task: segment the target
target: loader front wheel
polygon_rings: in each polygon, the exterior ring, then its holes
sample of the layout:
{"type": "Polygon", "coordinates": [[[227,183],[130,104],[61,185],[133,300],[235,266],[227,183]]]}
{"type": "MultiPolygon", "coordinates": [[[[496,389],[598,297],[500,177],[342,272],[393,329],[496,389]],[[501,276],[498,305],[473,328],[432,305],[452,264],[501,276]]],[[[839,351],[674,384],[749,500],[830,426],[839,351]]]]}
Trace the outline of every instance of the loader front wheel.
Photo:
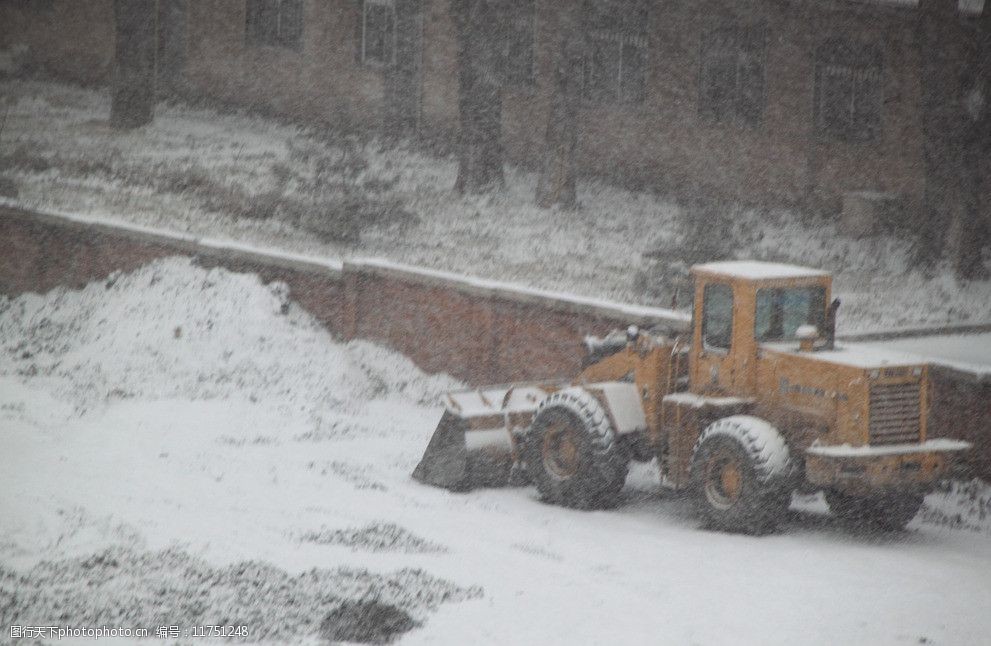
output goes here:
{"type": "Polygon", "coordinates": [[[604,508],[614,505],[626,480],[629,458],[621,445],[605,410],[596,398],[583,389],[575,387],[555,392],[542,403],[533,421],[523,447],[527,471],[544,501],[564,506],[582,509],[604,508]]]}
{"type": "Polygon", "coordinates": [[[776,429],[758,418],[747,416],[734,416],[719,420],[708,427],[700,436],[695,448],[692,463],[692,482],[699,512],[706,526],[721,531],[761,534],[772,531],[787,509],[790,501],[793,471],[787,446],[776,429]]]}

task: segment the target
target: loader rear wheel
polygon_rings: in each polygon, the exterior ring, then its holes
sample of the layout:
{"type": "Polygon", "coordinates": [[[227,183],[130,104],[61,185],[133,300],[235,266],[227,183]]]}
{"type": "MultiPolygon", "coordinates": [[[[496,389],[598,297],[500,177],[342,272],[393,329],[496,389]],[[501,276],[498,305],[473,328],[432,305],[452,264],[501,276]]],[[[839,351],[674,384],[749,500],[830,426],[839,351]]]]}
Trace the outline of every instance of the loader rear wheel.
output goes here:
{"type": "Polygon", "coordinates": [[[788,508],[791,495],[793,471],[787,446],[778,431],[759,418],[747,416],[732,416],[713,423],[701,434],[695,447],[692,463],[692,485],[700,515],[707,527],[722,531],[762,534],[773,530],[788,508]]]}
{"type": "Polygon", "coordinates": [[[524,442],[523,451],[528,473],[536,485],[543,501],[580,509],[604,508],[614,505],[625,482],[630,458],[619,441],[608,415],[597,399],[582,388],[574,387],[553,393],[540,406],[524,442]]]}
{"type": "Polygon", "coordinates": [[[893,494],[870,497],[858,497],[832,490],[826,492],[826,499],[833,514],[846,521],[857,525],[891,531],[901,531],[915,517],[922,505],[924,496],[920,494],[893,494]]]}

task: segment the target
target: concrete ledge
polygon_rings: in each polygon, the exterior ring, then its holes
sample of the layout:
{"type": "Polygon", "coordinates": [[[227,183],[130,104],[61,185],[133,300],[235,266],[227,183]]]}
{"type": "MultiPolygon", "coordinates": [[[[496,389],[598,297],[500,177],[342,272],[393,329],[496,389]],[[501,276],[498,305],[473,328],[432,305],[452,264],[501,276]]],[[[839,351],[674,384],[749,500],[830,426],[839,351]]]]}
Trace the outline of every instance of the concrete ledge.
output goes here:
{"type": "Polygon", "coordinates": [[[404,280],[424,285],[456,290],[462,293],[487,298],[495,298],[525,304],[533,304],[560,311],[607,319],[618,319],[642,326],[660,326],[673,333],[688,331],[692,316],[687,312],[622,303],[571,294],[531,288],[510,283],[456,274],[449,272],[396,263],[383,259],[374,258],[345,261],[344,266],[345,271],[404,280]]]}
{"type": "Polygon", "coordinates": [[[837,340],[860,342],[885,341],[906,338],[941,335],[959,335],[991,332],[991,322],[984,322],[942,326],[899,328],[882,331],[871,331],[859,333],[837,335],[837,340]]]}
{"type": "Polygon", "coordinates": [[[200,237],[173,231],[102,218],[82,216],[65,212],[48,210],[44,211],[29,209],[10,199],[0,198],[0,217],[22,218],[30,222],[131,239],[139,242],[166,246],[188,255],[207,255],[220,259],[273,266],[296,270],[323,273],[340,278],[343,272],[343,263],[339,260],[286,252],[275,248],[250,245],[221,239],[200,237]]]}
{"type": "Polygon", "coordinates": [[[618,319],[645,327],[659,326],[672,333],[688,331],[692,315],[685,312],[618,302],[528,287],[505,282],[461,275],[446,271],[396,263],[380,258],[364,258],[344,261],[288,252],[275,248],[204,237],[130,223],[57,211],[43,211],[28,209],[14,200],[0,198],[0,217],[24,218],[33,222],[128,238],[145,243],[164,245],[183,253],[196,256],[205,255],[220,261],[259,264],[328,275],[341,279],[346,272],[393,278],[423,285],[455,290],[468,295],[536,305],[554,310],[608,319],[618,319]]]}

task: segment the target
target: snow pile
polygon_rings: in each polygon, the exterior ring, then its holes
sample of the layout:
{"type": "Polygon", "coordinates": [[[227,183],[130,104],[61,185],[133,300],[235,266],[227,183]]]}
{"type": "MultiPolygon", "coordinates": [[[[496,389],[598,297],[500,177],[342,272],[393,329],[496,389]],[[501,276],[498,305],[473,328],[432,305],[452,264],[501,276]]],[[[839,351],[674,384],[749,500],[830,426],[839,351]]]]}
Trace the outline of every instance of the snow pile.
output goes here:
{"type": "Polygon", "coordinates": [[[247,626],[247,641],[288,640],[316,632],[323,618],[346,602],[357,599],[375,599],[422,618],[427,610],[434,610],[442,603],[478,597],[481,590],[460,588],[417,569],[404,569],[388,575],[377,575],[362,569],[313,569],[295,576],[261,561],[243,561],[219,568],[175,548],[158,552],[138,552],[118,547],[85,557],[42,562],[22,575],[0,566],[0,605],[3,625],[117,626],[148,629],[153,636],[157,627],[175,625],[180,617],[184,628],[192,625],[247,626]]]}
{"type": "Polygon", "coordinates": [[[943,482],[937,490],[926,497],[924,505],[917,517],[924,524],[970,530],[991,535],[991,485],[979,479],[974,479],[968,482],[954,481],[943,482]]]}
{"type": "Polygon", "coordinates": [[[438,553],[448,551],[444,546],[428,541],[391,522],[380,522],[370,524],[359,529],[351,528],[343,530],[322,529],[315,532],[307,532],[301,536],[300,540],[313,543],[331,545],[344,545],[356,550],[363,550],[388,552],[393,551],[409,553],[438,553]]]}
{"type": "Polygon", "coordinates": [[[375,507],[359,496],[388,491],[381,481],[409,474],[411,458],[395,458],[395,449],[421,443],[440,417],[439,394],[459,384],[446,376],[426,376],[406,358],[366,342],[338,343],[312,316],[292,304],[284,283],[263,284],[257,276],[199,267],[191,259],[169,258],[82,288],[0,299],[0,485],[0,622],[30,625],[116,625],[154,628],[159,625],[246,624],[250,640],[291,641],[316,632],[341,604],[370,598],[408,614],[417,627],[442,603],[477,597],[480,589],[435,578],[418,564],[370,562],[350,557],[352,550],[434,555],[445,548],[393,522],[369,524],[375,507]],[[312,527],[324,528],[311,543],[293,539],[312,527]]]}
{"type": "Polygon", "coordinates": [[[256,276],[194,267],[190,259],[161,259],[131,274],[115,274],[103,283],[93,283],[78,291],[60,288],[48,294],[0,300],[0,338],[8,360],[0,364],[0,375],[17,375],[84,410],[115,400],[183,398],[193,400],[245,397],[253,401],[272,397],[293,411],[317,415],[322,408],[352,413],[372,400],[395,396],[415,404],[432,404],[456,383],[442,376],[424,376],[410,361],[373,344],[358,341],[345,345],[328,343],[328,334],[309,314],[291,305],[287,287],[281,283],[262,285],[256,276]]]}

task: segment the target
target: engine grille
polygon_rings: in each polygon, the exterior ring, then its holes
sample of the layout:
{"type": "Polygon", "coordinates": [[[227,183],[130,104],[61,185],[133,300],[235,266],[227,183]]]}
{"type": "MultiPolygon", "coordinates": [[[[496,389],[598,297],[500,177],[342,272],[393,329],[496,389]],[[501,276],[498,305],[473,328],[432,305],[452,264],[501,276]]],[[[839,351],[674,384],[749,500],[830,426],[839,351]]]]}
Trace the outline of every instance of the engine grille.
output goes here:
{"type": "Polygon", "coordinates": [[[910,383],[882,385],[876,384],[871,386],[870,395],[869,444],[890,444],[920,441],[921,419],[920,413],[921,397],[921,383],[910,383]]]}

